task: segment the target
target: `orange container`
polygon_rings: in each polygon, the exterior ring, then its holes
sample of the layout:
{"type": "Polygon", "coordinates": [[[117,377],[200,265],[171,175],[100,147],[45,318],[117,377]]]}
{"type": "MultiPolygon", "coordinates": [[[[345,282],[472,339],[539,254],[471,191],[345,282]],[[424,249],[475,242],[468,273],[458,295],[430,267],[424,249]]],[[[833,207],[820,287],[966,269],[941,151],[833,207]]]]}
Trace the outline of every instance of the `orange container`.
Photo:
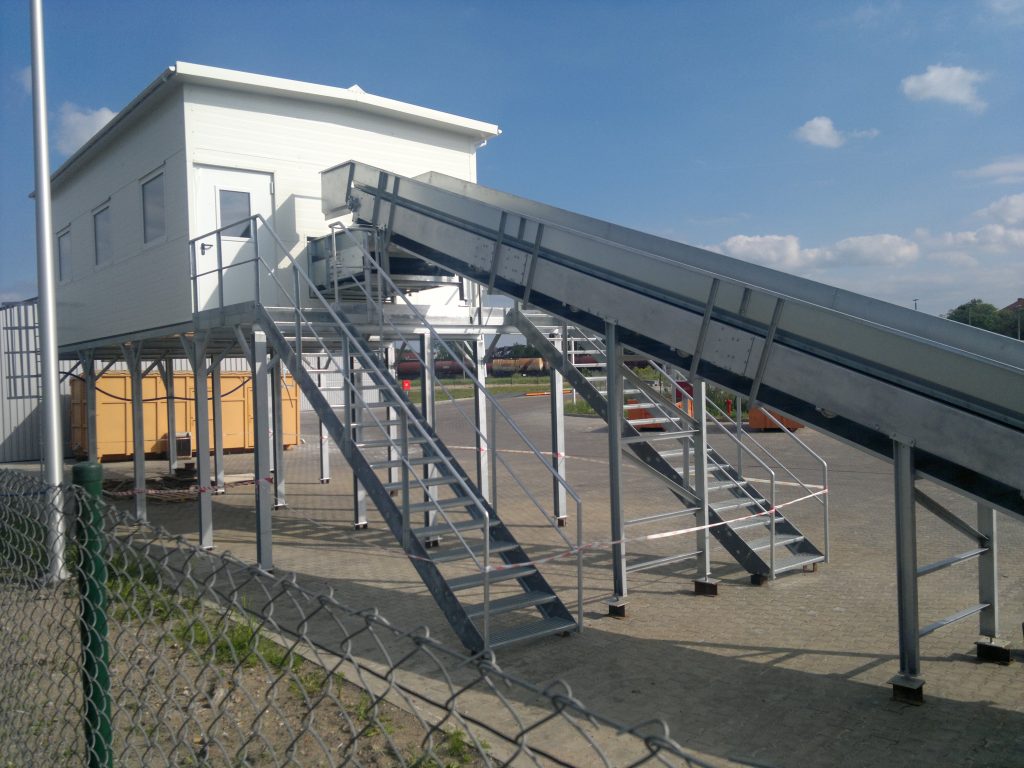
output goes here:
{"type": "MultiPolygon", "coordinates": [[[[752,430],[778,430],[779,426],[767,416],[765,411],[760,408],[754,407],[748,413],[748,428],[752,430]]],[[[771,414],[788,429],[794,431],[804,427],[802,423],[796,421],[783,416],[771,410],[771,414]]]]}
{"type": "MultiPolygon", "coordinates": [[[[131,381],[128,372],[108,372],[97,380],[96,407],[97,452],[99,460],[130,458],[133,454],[131,404],[131,381]]],[[[223,448],[227,451],[250,451],[254,449],[252,378],[244,372],[223,372],[221,376],[223,448]]],[[[166,392],[162,378],[155,373],[143,378],[143,425],[144,445],[147,456],[166,455],[169,432],[167,420],[166,392]]],[[[175,386],[174,433],[188,432],[195,436],[194,378],[189,372],[175,372],[175,386]]],[[[81,379],[71,379],[71,449],[76,456],[86,456],[88,443],[88,426],[85,385],[81,379]]],[[[293,379],[287,375],[283,378],[282,401],[283,443],[286,448],[296,445],[300,438],[299,415],[299,393],[293,379]]],[[[209,423],[212,444],[212,407],[211,403],[209,423]]]]}

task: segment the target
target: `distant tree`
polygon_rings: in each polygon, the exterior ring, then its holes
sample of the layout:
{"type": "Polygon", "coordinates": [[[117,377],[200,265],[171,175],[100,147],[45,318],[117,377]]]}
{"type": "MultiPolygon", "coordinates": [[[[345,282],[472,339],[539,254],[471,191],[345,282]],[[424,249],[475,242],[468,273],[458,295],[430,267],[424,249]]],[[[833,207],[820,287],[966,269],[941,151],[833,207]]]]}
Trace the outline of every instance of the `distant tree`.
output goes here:
{"type": "Polygon", "coordinates": [[[999,310],[993,305],[980,299],[975,298],[949,311],[945,316],[948,319],[1012,337],[1017,337],[1017,318],[1015,313],[999,310]]]}

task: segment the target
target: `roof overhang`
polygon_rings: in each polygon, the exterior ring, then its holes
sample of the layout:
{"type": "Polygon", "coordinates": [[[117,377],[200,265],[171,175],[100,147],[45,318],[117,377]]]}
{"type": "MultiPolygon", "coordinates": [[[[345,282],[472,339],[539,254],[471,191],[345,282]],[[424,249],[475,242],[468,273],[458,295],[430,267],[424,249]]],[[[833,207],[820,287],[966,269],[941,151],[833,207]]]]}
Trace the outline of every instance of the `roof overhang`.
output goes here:
{"type": "Polygon", "coordinates": [[[98,147],[119,131],[134,116],[173,88],[186,83],[299,100],[317,102],[388,117],[398,120],[432,127],[443,131],[462,135],[481,144],[501,133],[497,125],[366,93],[357,86],[346,88],[322,85],[183,62],[178,62],[166,69],[57,169],[52,175],[51,182],[57,184],[98,147]]]}

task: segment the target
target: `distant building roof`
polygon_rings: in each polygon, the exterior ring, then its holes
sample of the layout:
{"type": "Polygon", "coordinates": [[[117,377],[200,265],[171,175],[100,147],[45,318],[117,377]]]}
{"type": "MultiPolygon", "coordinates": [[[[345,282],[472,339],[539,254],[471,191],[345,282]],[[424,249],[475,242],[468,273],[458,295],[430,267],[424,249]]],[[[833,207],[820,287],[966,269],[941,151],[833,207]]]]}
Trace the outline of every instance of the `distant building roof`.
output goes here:
{"type": "Polygon", "coordinates": [[[1000,311],[1009,311],[1013,312],[1020,311],[1024,311],[1024,298],[1018,298],[1017,300],[1006,307],[1005,307],[1000,311]]]}
{"type": "Polygon", "coordinates": [[[118,131],[128,118],[146,102],[173,86],[188,82],[250,92],[337,105],[365,112],[391,116],[404,121],[429,125],[483,142],[500,134],[500,129],[496,125],[366,93],[358,84],[348,88],[329,86],[183,62],[177,62],[162,73],[58,168],[52,175],[54,183],[109,136],[118,131]]]}

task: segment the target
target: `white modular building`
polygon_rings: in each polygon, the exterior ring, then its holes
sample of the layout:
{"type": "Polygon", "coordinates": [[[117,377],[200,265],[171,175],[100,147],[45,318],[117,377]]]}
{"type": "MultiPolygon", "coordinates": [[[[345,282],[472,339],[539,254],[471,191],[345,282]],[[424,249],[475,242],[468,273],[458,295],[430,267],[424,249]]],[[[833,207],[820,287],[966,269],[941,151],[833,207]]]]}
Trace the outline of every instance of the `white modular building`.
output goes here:
{"type": "MultiPolygon", "coordinates": [[[[368,94],[358,87],[331,87],[180,62],[166,70],[55,172],[51,186],[59,280],[57,293],[60,343],[64,353],[103,341],[162,336],[191,325],[194,297],[190,277],[190,240],[252,215],[261,215],[295,258],[304,259],[307,239],[329,233],[321,208],[320,172],[351,158],[410,177],[434,170],[467,181],[476,181],[476,151],[499,132],[495,125],[368,94]]],[[[251,256],[252,243],[244,225],[222,234],[220,248],[199,248],[196,271],[215,269],[215,250],[225,266],[251,256]]],[[[200,280],[197,310],[212,301],[200,280]]],[[[233,277],[241,284],[241,269],[224,280],[230,295],[233,277]]],[[[458,293],[451,291],[426,303],[450,301],[458,293]]]]}

